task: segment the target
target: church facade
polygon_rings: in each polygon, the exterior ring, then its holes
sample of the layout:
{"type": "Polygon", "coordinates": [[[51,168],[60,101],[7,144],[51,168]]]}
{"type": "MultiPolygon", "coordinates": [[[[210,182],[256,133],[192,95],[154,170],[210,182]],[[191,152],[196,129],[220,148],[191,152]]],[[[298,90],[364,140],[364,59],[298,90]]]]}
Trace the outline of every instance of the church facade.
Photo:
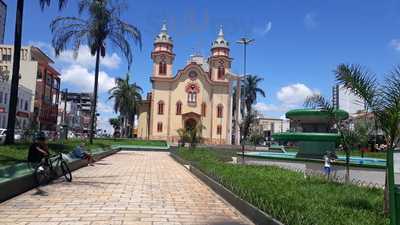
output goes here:
{"type": "Polygon", "coordinates": [[[165,23],[160,32],[156,37],[154,43],[154,48],[151,54],[151,58],[153,61],[152,73],[150,79],[152,83],[152,91],[147,94],[147,98],[140,104],[138,115],[138,125],[137,132],[138,138],[144,139],[161,140],[165,140],[175,143],[179,141],[177,130],[181,128],[193,127],[199,124],[203,125],[202,134],[203,142],[210,144],[231,144],[232,129],[232,90],[229,78],[232,60],[229,56],[229,44],[224,38],[224,34],[222,28],[220,29],[216,40],[212,42],[211,51],[211,55],[206,59],[200,55],[191,56],[188,62],[184,68],[179,69],[175,75],[173,73],[173,67],[175,55],[173,51],[173,42],[167,31],[165,23]]]}

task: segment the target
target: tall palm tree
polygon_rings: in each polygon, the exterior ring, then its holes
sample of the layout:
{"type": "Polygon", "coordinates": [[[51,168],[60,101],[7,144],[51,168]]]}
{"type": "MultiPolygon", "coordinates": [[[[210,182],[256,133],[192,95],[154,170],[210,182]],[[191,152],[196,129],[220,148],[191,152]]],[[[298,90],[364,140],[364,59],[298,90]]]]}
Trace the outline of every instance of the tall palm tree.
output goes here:
{"type": "MultiPolygon", "coordinates": [[[[114,106],[114,110],[117,114],[119,112],[128,123],[131,128],[134,128],[135,124],[134,123],[135,119],[134,119],[137,112],[138,104],[141,100],[142,88],[135,83],[129,83],[129,74],[127,74],[125,79],[116,78],[115,82],[116,86],[110,89],[109,92],[110,94],[109,99],[114,99],[115,101],[114,106]]],[[[128,134],[131,138],[131,132],[128,132],[128,134]]],[[[133,129],[129,129],[130,131],[133,129]]]]}
{"type": "MultiPolygon", "coordinates": [[[[14,133],[16,120],[17,102],[18,90],[19,80],[20,60],[20,56],[22,37],[23,16],[24,4],[24,0],[18,0],[16,10],[16,20],[14,38],[14,45],[13,64],[13,68],[11,80],[10,96],[9,111],[8,116],[7,131],[5,143],[8,144],[14,144],[14,133]]],[[[50,5],[51,0],[39,0],[40,5],[43,11],[45,7],[50,5]]],[[[67,4],[67,0],[58,0],[58,6],[60,11],[67,4]]]]}
{"type": "Polygon", "coordinates": [[[241,93],[245,95],[243,96],[244,100],[244,103],[246,108],[246,112],[250,112],[251,110],[252,105],[256,102],[257,96],[259,94],[264,97],[266,96],[264,91],[260,87],[259,89],[260,81],[261,83],[264,79],[255,75],[249,75],[245,77],[245,78],[242,82],[242,89],[241,93]]]}
{"type": "Polygon", "coordinates": [[[92,107],[90,141],[93,144],[94,127],[97,101],[97,93],[100,58],[105,56],[107,43],[111,44],[121,51],[127,60],[129,69],[132,63],[133,57],[130,42],[128,41],[133,41],[141,47],[141,32],[134,26],[121,20],[120,16],[122,12],[126,7],[121,3],[117,1],[107,0],[79,0],[79,11],[80,18],[76,17],[59,17],[52,21],[50,27],[53,34],[52,45],[54,47],[56,55],[59,55],[62,51],[66,50],[67,46],[71,44],[76,57],[81,43],[86,43],[89,47],[92,55],[96,57],[94,87],[94,95],[92,107]],[[89,17],[85,19],[82,18],[85,15],[89,17]]]}
{"type": "MultiPolygon", "coordinates": [[[[400,139],[400,65],[395,68],[385,76],[384,82],[380,84],[377,80],[375,75],[359,65],[352,65],[340,64],[335,71],[337,82],[350,90],[356,95],[366,102],[367,110],[373,114],[377,123],[383,131],[385,139],[387,143],[387,164],[389,165],[393,165],[393,150],[399,145],[400,139]]],[[[385,198],[385,212],[389,209],[394,210],[394,201],[387,201],[389,199],[394,200],[394,189],[393,185],[394,180],[392,167],[388,166],[386,173],[385,198]]],[[[391,214],[391,221],[395,221],[395,215],[391,214]]]]}

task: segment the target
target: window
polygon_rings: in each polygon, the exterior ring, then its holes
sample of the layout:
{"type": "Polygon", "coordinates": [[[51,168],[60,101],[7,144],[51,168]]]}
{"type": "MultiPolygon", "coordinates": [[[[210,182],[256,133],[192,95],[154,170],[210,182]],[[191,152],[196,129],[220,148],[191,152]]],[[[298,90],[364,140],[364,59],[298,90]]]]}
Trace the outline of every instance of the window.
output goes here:
{"type": "Polygon", "coordinates": [[[182,104],[179,100],[179,102],[177,102],[176,107],[176,115],[181,115],[182,113],[182,104]]]}
{"type": "Polygon", "coordinates": [[[222,134],[222,127],[223,126],[219,125],[217,127],[217,134],[220,135],[222,134]]]}
{"type": "Polygon", "coordinates": [[[188,103],[190,103],[195,104],[197,101],[197,93],[193,91],[190,91],[188,94],[188,103]]]}
{"type": "Polygon", "coordinates": [[[188,103],[191,104],[196,104],[197,102],[197,93],[199,93],[199,91],[200,91],[198,86],[196,85],[198,84],[190,84],[186,86],[187,98],[188,103]]]}
{"type": "Polygon", "coordinates": [[[41,69],[38,68],[37,73],[37,79],[42,79],[43,75],[41,69]]]}
{"type": "Polygon", "coordinates": [[[162,132],[163,128],[163,126],[162,122],[158,122],[157,127],[157,132],[162,132]]]}
{"type": "Polygon", "coordinates": [[[206,115],[206,103],[202,103],[201,108],[201,116],[205,117],[206,115]]]}
{"type": "Polygon", "coordinates": [[[25,103],[24,110],[27,111],[28,111],[28,101],[25,101],[25,103]]]}
{"type": "Polygon", "coordinates": [[[220,103],[217,107],[217,118],[222,118],[223,116],[223,107],[220,103]]]}
{"type": "Polygon", "coordinates": [[[3,92],[0,92],[0,103],[3,103],[3,92]]]}
{"type": "Polygon", "coordinates": [[[6,54],[2,55],[2,61],[11,61],[11,55],[9,54],[6,54]]]}
{"type": "Polygon", "coordinates": [[[161,75],[165,75],[166,73],[167,68],[166,63],[165,61],[161,61],[159,64],[159,74],[161,75]]]}
{"type": "Polygon", "coordinates": [[[159,101],[158,104],[158,113],[159,115],[163,115],[164,113],[164,102],[163,101],[159,101]]]}
{"type": "Polygon", "coordinates": [[[224,79],[225,72],[225,68],[222,66],[221,65],[218,69],[218,79],[224,79]]]}
{"type": "Polygon", "coordinates": [[[21,111],[23,107],[23,99],[20,99],[20,104],[19,104],[21,111]]]}
{"type": "Polygon", "coordinates": [[[4,93],[4,104],[7,104],[8,102],[8,94],[6,93],[4,93]]]}

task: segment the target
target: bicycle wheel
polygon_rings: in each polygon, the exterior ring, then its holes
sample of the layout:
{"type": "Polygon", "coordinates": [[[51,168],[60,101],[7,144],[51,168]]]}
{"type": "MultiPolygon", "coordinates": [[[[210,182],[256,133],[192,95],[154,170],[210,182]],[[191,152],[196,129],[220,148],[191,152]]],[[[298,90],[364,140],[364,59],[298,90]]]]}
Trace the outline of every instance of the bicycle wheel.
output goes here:
{"type": "Polygon", "coordinates": [[[68,182],[71,182],[72,180],[72,175],[68,166],[66,162],[65,161],[61,161],[61,165],[60,163],[62,174],[68,182]]]}
{"type": "Polygon", "coordinates": [[[34,177],[36,182],[38,186],[42,186],[46,185],[50,182],[51,176],[49,167],[41,163],[37,165],[34,171],[34,177]]]}

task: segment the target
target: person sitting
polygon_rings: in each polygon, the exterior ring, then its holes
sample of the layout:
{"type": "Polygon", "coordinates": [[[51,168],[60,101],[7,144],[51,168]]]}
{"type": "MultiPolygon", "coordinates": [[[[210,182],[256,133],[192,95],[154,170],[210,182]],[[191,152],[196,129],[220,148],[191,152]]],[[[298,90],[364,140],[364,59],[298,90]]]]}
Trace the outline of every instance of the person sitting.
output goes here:
{"type": "Polygon", "coordinates": [[[85,159],[87,160],[89,165],[93,166],[94,165],[93,163],[95,162],[93,158],[90,154],[85,151],[84,150],[84,143],[82,143],[76,147],[72,153],[72,155],[76,157],[76,158],[85,159]]]}
{"type": "Polygon", "coordinates": [[[49,156],[49,153],[46,141],[45,135],[43,134],[39,134],[34,140],[34,142],[30,145],[28,155],[28,162],[33,163],[40,163],[42,159],[49,156]]]}

